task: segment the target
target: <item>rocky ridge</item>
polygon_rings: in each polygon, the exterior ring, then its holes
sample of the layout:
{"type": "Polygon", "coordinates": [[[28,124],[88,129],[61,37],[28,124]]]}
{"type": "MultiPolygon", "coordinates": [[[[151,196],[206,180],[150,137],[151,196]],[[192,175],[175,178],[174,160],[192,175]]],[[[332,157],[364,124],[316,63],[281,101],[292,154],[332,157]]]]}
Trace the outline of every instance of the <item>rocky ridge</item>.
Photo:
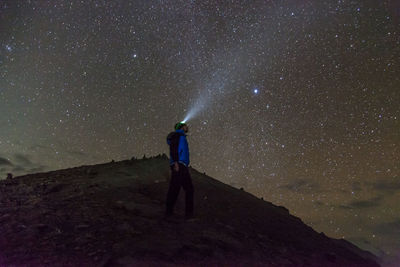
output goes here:
{"type": "Polygon", "coordinates": [[[135,159],[22,176],[0,181],[0,266],[173,266],[177,265],[260,266],[379,266],[376,257],[370,253],[359,249],[345,240],[335,240],[313,230],[296,217],[290,215],[287,209],[273,205],[246,192],[232,187],[191,169],[195,192],[195,204],[196,220],[185,221],[182,213],[184,206],[182,191],[176,207],[177,215],[171,219],[164,219],[164,203],[169,177],[168,157],[162,155],[148,159],[135,159]]]}

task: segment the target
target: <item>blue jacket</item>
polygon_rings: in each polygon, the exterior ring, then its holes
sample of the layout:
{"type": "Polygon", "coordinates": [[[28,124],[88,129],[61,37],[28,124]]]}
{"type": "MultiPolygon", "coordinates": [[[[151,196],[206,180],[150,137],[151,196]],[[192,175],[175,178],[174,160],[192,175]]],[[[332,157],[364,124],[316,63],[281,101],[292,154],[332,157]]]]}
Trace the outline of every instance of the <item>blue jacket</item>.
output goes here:
{"type": "Polygon", "coordinates": [[[189,148],[186,136],[183,130],[179,129],[174,132],[172,132],[168,135],[167,139],[167,143],[170,147],[170,165],[174,165],[174,162],[178,162],[183,164],[188,167],[190,162],[189,157],[189,148]]]}

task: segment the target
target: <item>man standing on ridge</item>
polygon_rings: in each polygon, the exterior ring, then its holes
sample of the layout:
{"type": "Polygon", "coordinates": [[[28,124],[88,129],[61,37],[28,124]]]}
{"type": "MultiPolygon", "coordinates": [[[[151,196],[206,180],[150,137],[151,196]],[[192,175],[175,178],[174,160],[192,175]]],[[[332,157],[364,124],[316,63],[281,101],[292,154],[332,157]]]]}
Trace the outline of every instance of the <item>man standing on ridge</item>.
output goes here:
{"type": "Polygon", "coordinates": [[[193,197],[194,191],[192,182],[188,167],[190,162],[189,159],[189,148],[186,136],[189,130],[187,124],[183,122],[180,122],[175,125],[175,132],[171,132],[167,137],[167,142],[170,148],[170,158],[171,178],[167,195],[166,206],[166,216],[168,217],[173,215],[173,210],[180,191],[181,185],[185,191],[185,218],[190,220],[193,216],[193,197]]]}

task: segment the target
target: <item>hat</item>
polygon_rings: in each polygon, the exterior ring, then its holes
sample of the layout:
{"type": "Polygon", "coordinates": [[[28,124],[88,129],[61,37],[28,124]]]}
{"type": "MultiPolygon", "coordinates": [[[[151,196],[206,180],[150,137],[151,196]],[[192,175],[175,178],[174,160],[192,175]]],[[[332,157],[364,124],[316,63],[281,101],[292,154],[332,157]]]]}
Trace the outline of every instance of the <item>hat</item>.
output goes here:
{"type": "Polygon", "coordinates": [[[184,122],[179,122],[175,124],[175,130],[181,129],[183,126],[188,125],[184,122]]]}

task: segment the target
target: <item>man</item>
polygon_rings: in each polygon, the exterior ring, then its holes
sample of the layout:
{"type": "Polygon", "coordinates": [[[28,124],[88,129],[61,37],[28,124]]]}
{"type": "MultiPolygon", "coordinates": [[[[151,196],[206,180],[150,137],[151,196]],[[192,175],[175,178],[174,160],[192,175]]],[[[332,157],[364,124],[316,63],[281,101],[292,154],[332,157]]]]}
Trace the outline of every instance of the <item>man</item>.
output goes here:
{"type": "Polygon", "coordinates": [[[185,122],[180,122],[175,125],[175,132],[170,133],[167,138],[167,142],[170,147],[170,158],[171,178],[166,201],[166,216],[168,217],[173,215],[173,211],[181,186],[185,191],[185,218],[190,220],[193,216],[193,197],[194,191],[191,178],[188,167],[190,162],[189,159],[189,149],[186,134],[190,130],[185,122]]]}

